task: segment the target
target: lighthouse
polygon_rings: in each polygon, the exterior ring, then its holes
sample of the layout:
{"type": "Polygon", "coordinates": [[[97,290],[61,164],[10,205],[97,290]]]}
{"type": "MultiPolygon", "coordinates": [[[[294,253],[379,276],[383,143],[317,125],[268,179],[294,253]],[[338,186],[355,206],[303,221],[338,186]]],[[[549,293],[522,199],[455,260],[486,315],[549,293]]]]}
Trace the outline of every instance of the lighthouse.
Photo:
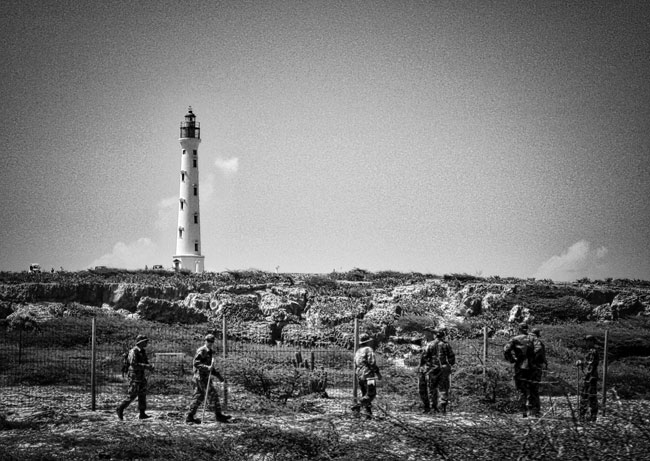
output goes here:
{"type": "Polygon", "coordinates": [[[178,211],[178,226],[176,230],[176,253],[173,257],[173,266],[176,271],[183,269],[196,273],[204,273],[204,258],[201,254],[201,250],[199,192],[198,147],[201,141],[200,136],[200,127],[190,106],[180,126],[181,163],[179,180],[180,184],[178,211]]]}

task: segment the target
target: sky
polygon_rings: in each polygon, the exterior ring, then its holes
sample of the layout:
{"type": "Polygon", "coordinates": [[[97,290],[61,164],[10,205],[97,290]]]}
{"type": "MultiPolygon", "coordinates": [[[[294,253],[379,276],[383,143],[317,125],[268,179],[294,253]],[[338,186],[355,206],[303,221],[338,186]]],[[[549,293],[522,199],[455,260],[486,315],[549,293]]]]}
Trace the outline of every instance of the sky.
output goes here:
{"type": "Polygon", "coordinates": [[[23,271],[35,262],[48,269],[82,270],[97,265],[134,269],[160,264],[171,268],[176,245],[180,161],[179,126],[190,105],[202,128],[199,154],[202,250],[207,271],[244,270],[326,273],[353,269],[549,279],[560,281],[612,278],[650,279],[650,3],[643,0],[547,1],[378,1],[93,1],[4,0],[0,5],[0,102],[3,155],[0,184],[3,208],[0,236],[0,271],[23,271]]]}

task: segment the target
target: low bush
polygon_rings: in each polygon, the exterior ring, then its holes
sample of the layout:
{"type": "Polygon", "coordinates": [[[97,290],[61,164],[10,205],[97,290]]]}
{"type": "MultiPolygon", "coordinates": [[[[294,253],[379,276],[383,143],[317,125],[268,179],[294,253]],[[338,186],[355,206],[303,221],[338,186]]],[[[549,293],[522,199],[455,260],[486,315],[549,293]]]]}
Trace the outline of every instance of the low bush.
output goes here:
{"type": "Polygon", "coordinates": [[[293,399],[303,395],[314,393],[326,396],[327,378],[326,372],[320,369],[314,371],[289,365],[285,363],[276,363],[256,357],[249,357],[228,366],[229,372],[229,380],[240,386],[247,391],[270,400],[282,403],[286,403],[288,399],[293,399]]]}

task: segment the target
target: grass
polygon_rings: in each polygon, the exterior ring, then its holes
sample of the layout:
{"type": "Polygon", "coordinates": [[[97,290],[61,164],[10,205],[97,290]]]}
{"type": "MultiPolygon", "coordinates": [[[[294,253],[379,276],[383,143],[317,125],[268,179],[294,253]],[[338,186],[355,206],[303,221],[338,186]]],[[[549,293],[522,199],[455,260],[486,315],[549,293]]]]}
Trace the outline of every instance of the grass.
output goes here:
{"type": "Polygon", "coordinates": [[[19,425],[0,418],[0,442],[3,446],[3,460],[46,459],[166,459],[173,460],[190,459],[267,460],[439,460],[473,459],[477,460],[514,459],[643,459],[650,448],[650,422],[646,408],[613,398],[609,413],[594,423],[583,424],[576,420],[570,409],[559,415],[547,414],[537,420],[491,414],[453,412],[445,418],[416,416],[413,412],[387,410],[382,403],[394,396],[380,394],[375,405],[375,421],[356,420],[349,412],[339,411],[291,414],[281,407],[273,406],[268,413],[239,412],[235,424],[189,426],[181,423],[178,417],[169,417],[164,414],[146,423],[117,422],[113,414],[95,413],[91,414],[61,409],[44,412],[19,425]],[[43,425],[43,418],[57,423],[43,425]]]}

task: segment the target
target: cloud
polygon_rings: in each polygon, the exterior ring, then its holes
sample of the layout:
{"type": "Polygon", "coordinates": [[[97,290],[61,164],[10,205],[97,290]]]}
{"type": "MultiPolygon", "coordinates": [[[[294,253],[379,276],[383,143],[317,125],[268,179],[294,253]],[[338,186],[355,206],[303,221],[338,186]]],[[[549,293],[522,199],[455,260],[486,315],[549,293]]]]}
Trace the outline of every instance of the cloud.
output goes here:
{"type": "Polygon", "coordinates": [[[219,169],[225,174],[233,174],[237,172],[239,168],[239,160],[236,156],[228,159],[220,158],[215,159],[215,166],[219,169]]]}
{"type": "Polygon", "coordinates": [[[165,264],[160,259],[160,251],[157,245],[149,238],[143,237],[134,242],[128,243],[119,242],[114,245],[111,253],[106,254],[95,260],[90,265],[90,267],[99,266],[106,266],[115,268],[130,269],[144,269],[146,265],[150,267],[155,264],[165,264]]]}
{"type": "Polygon", "coordinates": [[[607,276],[607,259],[608,251],[604,246],[592,250],[590,242],[584,240],[580,240],[568,248],[565,252],[558,256],[553,256],[542,264],[537,270],[534,276],[539,279],[550,279],[560,281],[573,281],[585,277],[593,279],[603,278],[607,276]]]}

